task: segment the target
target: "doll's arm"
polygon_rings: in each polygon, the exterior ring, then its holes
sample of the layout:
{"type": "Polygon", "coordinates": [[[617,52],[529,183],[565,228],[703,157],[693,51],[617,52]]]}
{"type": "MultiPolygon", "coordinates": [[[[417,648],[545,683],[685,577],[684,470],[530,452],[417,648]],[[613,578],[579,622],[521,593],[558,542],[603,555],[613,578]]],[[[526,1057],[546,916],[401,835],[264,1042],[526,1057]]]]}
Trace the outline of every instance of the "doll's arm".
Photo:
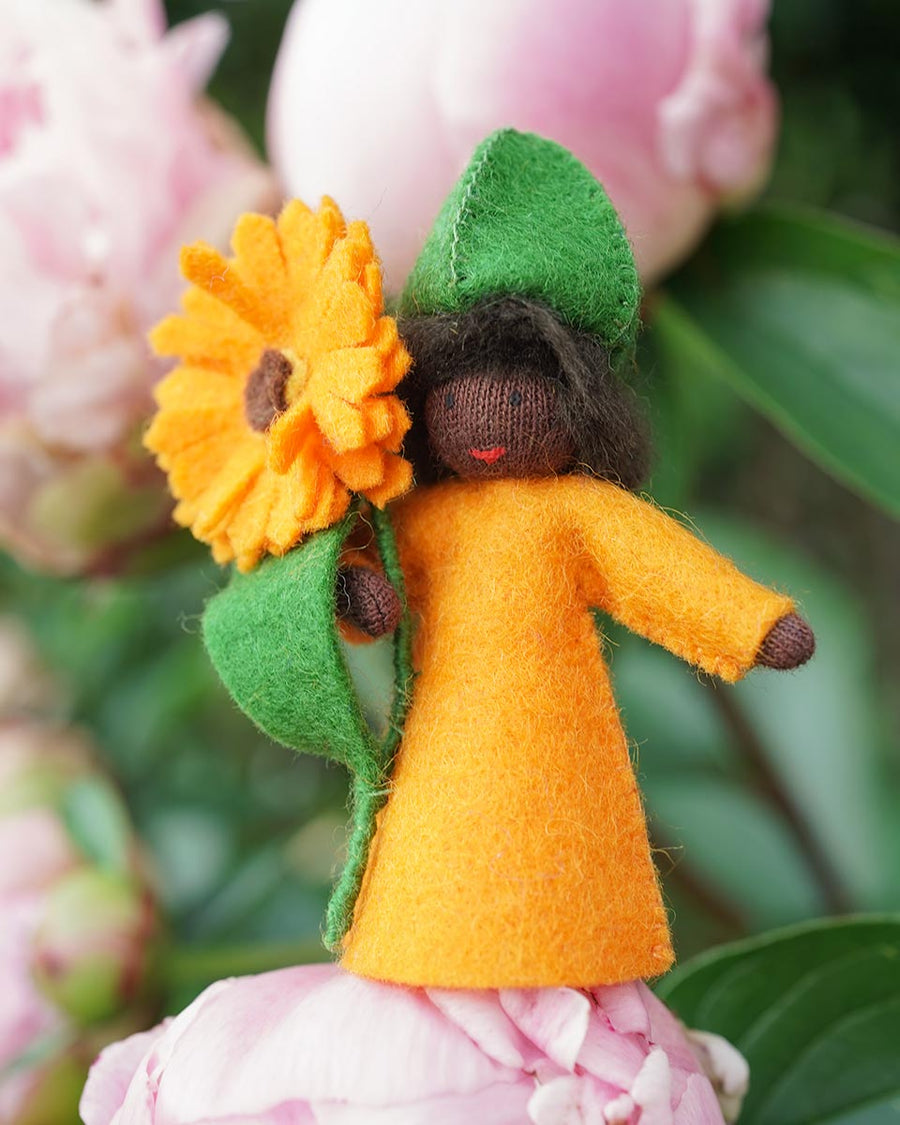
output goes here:
{"type": "Polygon", "coordinates": [[[344,639],[353,643],[367,643],[396,630],[402,615],[401,602],[394,588],[384,572],[372,529],[367,521],[360,520],[345,543],[341,554],[335,588],[335,601],[336,613],[344,639]]]}
{"type": "Polygon", "coordinates": [[[610,483],[574,477],[570,492],[571,516],[576,521],[584,551],[583,586],[589,600],[629,627],[697,666],[732,682],[758,664],[776,668],[794,668],[811,656],[814,644],[811,629],[795,612],[792,600],[747,578],[734,565],[661,510],[610,483]]]}
{"type": "Polygon", "coordinates": [[[356,629],[367,638],[377,638],[392,632],[398,627],[402,611],[400,600],[389,580],[378,570],[362,565],[345,565],[339,570],[336,586],[336,609],[339,618],[356,629]]]}

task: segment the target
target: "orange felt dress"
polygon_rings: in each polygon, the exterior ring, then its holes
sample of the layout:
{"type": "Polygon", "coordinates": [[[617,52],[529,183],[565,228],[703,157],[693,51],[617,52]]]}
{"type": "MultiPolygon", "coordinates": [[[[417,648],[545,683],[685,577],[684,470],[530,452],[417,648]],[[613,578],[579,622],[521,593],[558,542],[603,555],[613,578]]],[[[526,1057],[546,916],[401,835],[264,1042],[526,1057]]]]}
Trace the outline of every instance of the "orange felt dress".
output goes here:
{"type": "Polygon", "coordinates": [[[417,621],[414,661],[417,677],[388,801],[381,814],[351,928],[344,941],[342,964],[356,974],[410,985],[478,988],[596,985],[658,976],[674,958],[636,780],[591,613],[595,606],[700,668],[733,682],[751,668],[763,636],[794,603],[755,583],[659,509],[606,481],[570,475],[536,480],[453,481],[415,491],[392,508],[411,609],[417,621]]]}

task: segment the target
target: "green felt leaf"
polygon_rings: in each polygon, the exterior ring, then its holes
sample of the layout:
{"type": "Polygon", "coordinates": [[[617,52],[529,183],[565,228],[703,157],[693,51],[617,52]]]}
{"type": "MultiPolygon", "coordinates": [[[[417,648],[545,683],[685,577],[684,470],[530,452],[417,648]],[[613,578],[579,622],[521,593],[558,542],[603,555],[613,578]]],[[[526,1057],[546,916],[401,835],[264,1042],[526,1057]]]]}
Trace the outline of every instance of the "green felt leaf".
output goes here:
{"type": "Polygon", "coordinates": [[[692,263],[672,281],[656,309],[654,330],[668,354],[702,355],[702,367],[715,371],[830,472],[894,513],[900,513],[900,364],[900,249],[895,241],[835,218],[806,211],[769,207],[721,224],[692,263]]]}
{"type": "Polygon", "coordinates": [[[213,664],[238,706],[269,736],[295,749],[332,758],[359,773],[372,774],[377,767],[377,754],[355,697],[339,644],[334,601],[334,590],[340,552],[356,518],[354,514],[334,527],[321,531],[283,557],[266,560],[248,574],[235,574],[228,586],[208,602],[203,620],[204,639],[213,664]]]}
{"type": "MultiPolygon", "coordinates": [[[[347,847],[347,861],[333,893],[326,915],[325,941],[335,949],[349,926],[374,833],[376,816],[387,797],[389,770],[399,741],[408,704],[411,674],[409,613],[405,611],[393,639],[394,673],[389,719],[377,738],[368,724],[363,708],[377,712],[377,702],[359,700],[339,637],[335,600],[335,587],[342,548],[360,515],[355,508],[342,522],[312,535],[281,558],[266,560],[249,574],[235,574],[228,586],[208,602],[203,619],[204,640],[212,662],[235,702],[266,734],[290,747],[337,761],[351,770],[351,831],[347,847]]],[[[389,517],[375,509],[369,517],[386,574],[404,604],[404,582],[389,517]]]]}
{"type": "Polygon", "coordinates": [[[657,992],[687,1025],[723,1034],[745,1054],[751,1067],[751,1088],[740,1120],[742,1125],[817,1125],[821,1122],[883,1125],[900,1120],[900,915],[811,923],[714,950],[681,967],[662,981],[657,992]]]}

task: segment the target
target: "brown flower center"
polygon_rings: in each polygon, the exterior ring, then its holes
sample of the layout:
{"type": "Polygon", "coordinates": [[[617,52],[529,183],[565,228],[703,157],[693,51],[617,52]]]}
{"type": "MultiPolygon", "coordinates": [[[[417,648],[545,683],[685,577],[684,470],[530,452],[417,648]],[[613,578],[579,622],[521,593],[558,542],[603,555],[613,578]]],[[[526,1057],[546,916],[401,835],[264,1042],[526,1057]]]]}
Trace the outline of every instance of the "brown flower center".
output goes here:
{"type": "Polygon", "coordinates": [[[249,376],[244,393],[244,403],[245,415],[250,426],[255,430],[261,432],[266,432],[276,417],[285,410],[287,404],[285,396],[286,386],[293,369],[290,360],[279,350],[271,348],[264,350],[256,367],[249,376]]]}

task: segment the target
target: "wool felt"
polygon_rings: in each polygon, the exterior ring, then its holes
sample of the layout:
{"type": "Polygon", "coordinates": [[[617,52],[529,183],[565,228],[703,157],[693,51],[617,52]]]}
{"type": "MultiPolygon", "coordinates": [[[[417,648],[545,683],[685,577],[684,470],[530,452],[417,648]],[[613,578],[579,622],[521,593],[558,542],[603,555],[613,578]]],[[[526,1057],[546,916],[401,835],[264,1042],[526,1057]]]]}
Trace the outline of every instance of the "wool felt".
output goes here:
{"type": "MultiPolygon", "coordinates": [[[[235,573],[230,583],[207,603],[203,617],[203,637],[213,665],[237,705],[265,734],[289,747],[335,760],[350,770],[352,824],[345,867],[337,883],[326,916],[325,944],[336,948],[348,925],[366,863],[377,814],[387,795],[390,770],[405,715],[411,674],[408,615],[402,614],[395,638],[395,696],[388,734],[380,744],[373,738],[361,713],[339,642],[335,592],[341,551],[356,526],[363,522],[355,509],[341,523],[318,533],[280,559],[270,559],[248,574],[235,573]]],[[[403,578],[388,517],[374,508],[369,515],[379,556],[404,608],[403,578]]]]}
{"type": "Polygon", "coordinates": [[[546,306],[522,297],[498,297],[487,299],[466,312],[401,320],[398,326],[414,361],[411,371],[398,387],[414,421],[403,447],[414,465],[417,484],[429,483],[448,475],[425,432],[426,404],[437,386],[462,377],[505,378],[515,375],[543,378],[555,384],[556,412],[562,428],[574,441],[577,462],[595,474],[634,488],[645,478],[649,462],[649,437],[636,392],[612,370],[609,351],[597,338],[566,325],[546,306]]]}
{"type": "Polygon", "coordinates": [[[192,286],[184,297],[184,315],[167,317],[150,336],[159,354],[179,356],[181,362],[156,388],[159,410],[145,436],[178,502],[173,517],[211,547],[215,558],[249,571],[264,554],[282,555],[307,534],[333,525],[347,513],[354,492],[380,507],[410,487],[412,468],[398,453],[410,419],[393,390],[411,363],[392,318],[384,315],[380,273],[365,223],[344,221],[336,205],[326,197],[316,213],[297,200],[288,203],[277,220],[249,213],[239,218],[232,237],[232,259],[199,242],[182,251],[182,271],[192,286]]]}
{"type": "Polygon", "coordinates": [[[401,316],[420,316],[467,310],[485,298],[499,294],[517,295],[542,301],[556,311],[564,322],[597,336],[607,347],[626,354],[632,351],[638,323],[641,288],[631,248],[617,214],[600,183],[566,148],[537,136],[503,128],[482,142],[446,201],[416,263],[402,295],[399,308],[401,316]]]}
{"type": "Polygon", "coordinates": [[[261,432],[267,431],[277,416],[287,408],[286,393],[288,381],[293,372],[293,366],[286,355],[276,349],[264,349],[258,363],[249,376],[244,391],[244,410],[246,419],[252,429],[261,432]]]}
{"type": "Polygon", "coordinates": [[[667,922],[649,847],[641,801],[590,609],[597,607],[702,669],[733,682],[752,667],[764,636],[794,606],[790,599],[757,585],[669,516],[610,482],[576,474],[527,480],[451,481],[416,490],[391,508],[411,611],[419,618],[414,647],[415,693],[350,930],[344,942],[342,964],[360,975],[411,985],[468,988],[590,986],[658,976],[673,962],[667,922]]]}

